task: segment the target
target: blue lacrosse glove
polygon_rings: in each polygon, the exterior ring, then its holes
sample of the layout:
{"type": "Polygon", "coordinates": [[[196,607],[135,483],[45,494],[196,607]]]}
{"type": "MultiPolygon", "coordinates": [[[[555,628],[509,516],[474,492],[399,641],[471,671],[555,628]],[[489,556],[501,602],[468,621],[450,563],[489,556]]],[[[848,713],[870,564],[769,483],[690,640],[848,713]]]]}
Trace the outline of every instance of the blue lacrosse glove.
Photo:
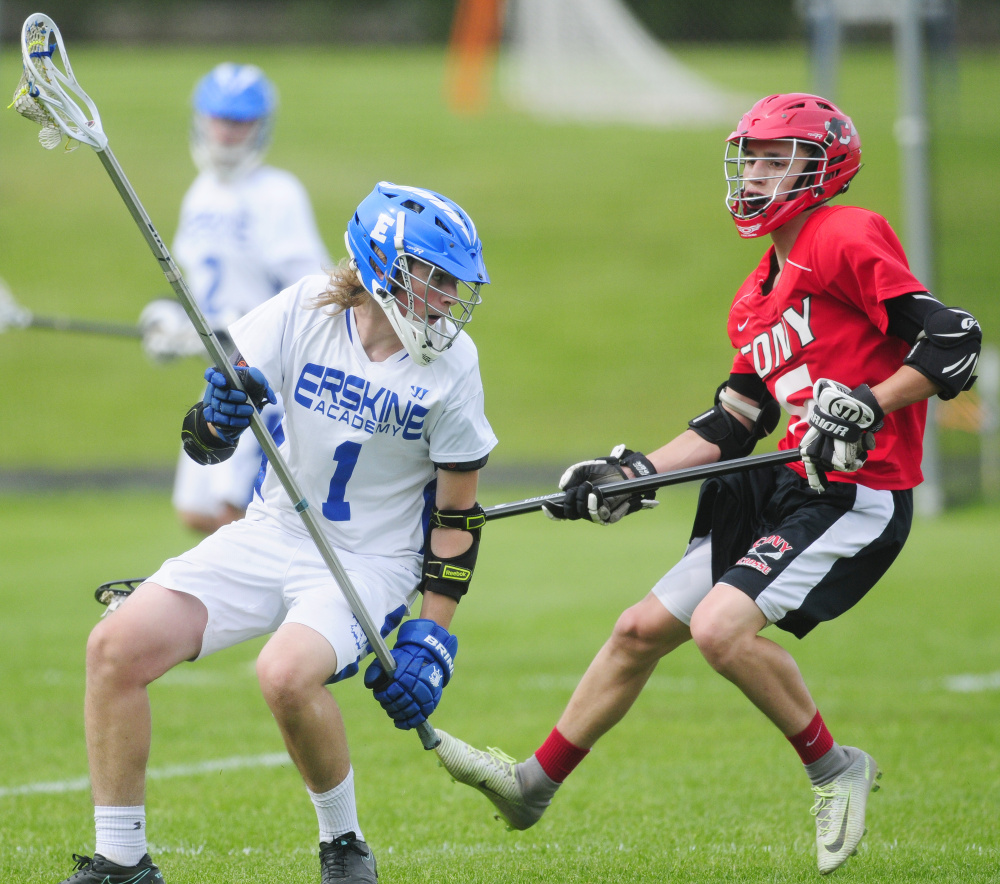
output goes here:
{"type": "Polygon", "coordinates": [[[220,438],[233,445],[240,435],[250,424],[250,420],[255,408],[259,411],[267,403],[276,404],[276,396],[261,371],[257,368],[237,367],[235,371],[247,392],[230,387],[226,376],[214,366],[205,370],[204,378],[208,383],[203,399],[203,412],[205,420],[213,425],[220,438]]]}
{"type": "Polygon", "coordinates": [[[373,690],[375,699],[381,704],[397,728],[407,730],[422,724],[431,714],[439,703],[443,688],[449,682],[458,645],[457,638],[430,619],[410,619],[399,628],[396,643],[391,653],[397,664],[395,672],[389,677],[378,660],[370,664],[366,671],[364,679],[365,686],[373,690]]]}

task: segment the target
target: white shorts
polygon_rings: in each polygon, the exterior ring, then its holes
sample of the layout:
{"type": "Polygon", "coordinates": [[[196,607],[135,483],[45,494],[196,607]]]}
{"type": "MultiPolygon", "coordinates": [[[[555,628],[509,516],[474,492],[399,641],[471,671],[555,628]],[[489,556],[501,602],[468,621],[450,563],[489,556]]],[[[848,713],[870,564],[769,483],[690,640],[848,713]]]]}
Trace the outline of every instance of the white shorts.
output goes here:
{"type": "MultiPolygon", "coordinates": [[[[267,519],[244,519],[224,526],[188,552],[166,561],[148,581],[197,597],[208,608],[208,619],[199,658],[247,640],[269,634],[285,623],[301,623],[325,637],[336,653],[339,674],[371,652],[364,631],[310,537],[291,535],[267,519]]],[[[386,634],[405,616],[416,597],[420,565],[418,558],[359,555],[337,549],[336,553],[374,623],[386,634]]]]}
{"type": "Polygon", "coordinates": [[[683,623],[689,626],[694,610],[712,589],[711,535],[692,540],[680,561],[654,585],[651,591],[671,614],[683,623]]]}
{"type": "MultiPolygon", "coordinates": [[[[221,515],[225,505],[244,511],[249,504],[261,467],[262,451],[252,432],[247,430],[240,436],[234,455],[219,464],[203,465],[195,462],[181,451],[175,475],[172,500],[175,510],[216,517],[221,515]]],[[[261,414],[272,433],[279,423],[283,412],[279,406],[268,405],[261,414]]]]}

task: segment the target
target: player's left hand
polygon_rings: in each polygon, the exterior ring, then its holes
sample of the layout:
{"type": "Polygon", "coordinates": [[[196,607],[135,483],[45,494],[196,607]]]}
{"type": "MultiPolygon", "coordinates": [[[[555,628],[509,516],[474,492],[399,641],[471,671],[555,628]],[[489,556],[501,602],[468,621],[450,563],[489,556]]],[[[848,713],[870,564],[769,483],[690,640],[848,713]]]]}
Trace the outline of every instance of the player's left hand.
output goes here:
{"type": "Polygon", "coordinates": [[[444,687],[450,680],[458,645],[458,638],[430,619],[412,619],[403,623],[398,632],[397,641],[391,653],[397,664],[395,672],[389,677],[378,659],[370,664],[366,671],[364,679],[365,686],[373,690],[375,699],[381,704],[397,728],[407,730],[422,724],[437,707],[444,687]]]}
{"type": "Polygon", "coordinates": [[[824,491],[828,484],[826,471],[853,472],[860,469],[867,460],[868,452],[875,449],[874,433],[883,426],[884,413],[868,386],[863,384],[852,390],[842,384],[826,379],[819,379],[813,386],[814,404],[809,416],[809,427],[800,444],[800,451],[811,488],[818,492],[824,491]]]}
{"type": "Polygon", "coordinates": [[[225,375],[214,367],[206,369],[204,376],[208,383],[203,399],[205,420],[213,425],[220,438],[229,443],[235,443],[240,435],[249,425],[254,409],[258,411],[267,403],[276,404],[276,396],[260,369],[240,366],[234,369],[246,392],[231,387],[225,375]]]}
{"type": "Polygon", "coordinates": [[[631,478],[622,467],[628,467],[636,477],[655,474],[656,469],[644,454],[629,450],[623,445],[617,445],[608,456],[579,463],[568,468],[561,477],[558,488],[565,492],[561,504],[543,504],[542,509],[553,520],[574,520],[585,518],[602,525],[609,525],[634,512],[656,506],[655,491],[629,493],[606,496],[595,486],[631,478]]]}

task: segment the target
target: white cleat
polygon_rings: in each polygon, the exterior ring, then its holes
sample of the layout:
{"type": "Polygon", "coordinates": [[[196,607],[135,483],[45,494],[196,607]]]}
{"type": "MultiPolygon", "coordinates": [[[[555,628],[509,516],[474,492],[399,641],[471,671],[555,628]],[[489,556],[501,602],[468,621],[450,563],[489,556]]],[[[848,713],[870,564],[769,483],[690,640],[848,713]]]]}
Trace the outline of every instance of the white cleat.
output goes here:
{"type": "Polygon", "coordinates": [[[527,799],[517,772],[517,763],[514,759],[493,746],[486,751],[479,750],[439,729],[437,733],[442,742],[435,748],[441,764],[455,781],[473,787],[489,798],[499,812],[496,818],[505,822],[510,829],[523,830],[538,822],[550,801],[532,802],[527,799]]]}
{"type": "Polygon", "coordinates": [[[817,861],[820,874],[829,874],[838,868],[851,856],[857,854],[858,846],[865,832],[865,814],[869,794],[880,789],[878,782],[882,775],[874,759],[862,750],[849,749],[858,754],[852,764],[839,776],[827,784],[812,788],[817,800],[810,812],[816,817],[817,835],[817,861]]]}

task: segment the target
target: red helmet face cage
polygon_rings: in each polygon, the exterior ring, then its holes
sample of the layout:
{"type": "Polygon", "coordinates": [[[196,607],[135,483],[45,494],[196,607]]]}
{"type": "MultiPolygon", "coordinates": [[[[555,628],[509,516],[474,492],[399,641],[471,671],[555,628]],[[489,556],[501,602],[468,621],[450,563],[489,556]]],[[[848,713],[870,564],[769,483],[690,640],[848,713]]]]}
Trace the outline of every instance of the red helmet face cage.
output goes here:
{"type": "MultiPolygon", "coordinates": [[[[727,139],[725,165],[728,188],[726,203],[741,236],[747,238],[765,235],[804,211],[825,202],[846,190],[860,167],[861,143],[852,121],[831,102],[814,95],[796,93],[770,96],[759,101],[744,115],[736,129],[727,139]],[[798,172],[796,178],[782,186],[791,166],[790,161],[783,174],[768,176],[769,197],[747,197],[745,172],[747,144],[751,141],[778,141],[790,143],[789,160],[808,159],[805,170],[798,172]]],[[[755,181],[767,180],[754,177],[755,181]]]]}

